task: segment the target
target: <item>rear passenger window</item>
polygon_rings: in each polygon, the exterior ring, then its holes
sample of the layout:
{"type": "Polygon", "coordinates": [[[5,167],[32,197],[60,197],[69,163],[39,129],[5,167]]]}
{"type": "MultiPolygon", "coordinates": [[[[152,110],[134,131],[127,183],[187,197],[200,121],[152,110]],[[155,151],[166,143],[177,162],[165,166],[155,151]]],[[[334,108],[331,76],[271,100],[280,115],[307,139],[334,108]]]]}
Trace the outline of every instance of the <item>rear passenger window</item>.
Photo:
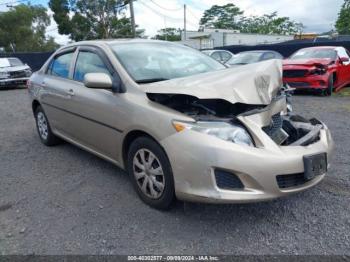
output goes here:
{"type": "Polygon", "coordinates": [[[57,56],[57,57],[53,59],[50,65],[48,70],[48,74],[49,74],[60,77],[67,78],[69,77],[69,72],[72,59],[73,55],[73,53],[65,53],[65,54],[57,56]]]}
{"type": "Polygon", "coordinates": [[[105,73],[111,76],[111,74],[102,60],[97,54],[90,52],[86,52],[84,51],[79,53],[76,64],[74,74],[74,80],[82,82],[84,79],[85,74],[90,73],[105,73]]]}

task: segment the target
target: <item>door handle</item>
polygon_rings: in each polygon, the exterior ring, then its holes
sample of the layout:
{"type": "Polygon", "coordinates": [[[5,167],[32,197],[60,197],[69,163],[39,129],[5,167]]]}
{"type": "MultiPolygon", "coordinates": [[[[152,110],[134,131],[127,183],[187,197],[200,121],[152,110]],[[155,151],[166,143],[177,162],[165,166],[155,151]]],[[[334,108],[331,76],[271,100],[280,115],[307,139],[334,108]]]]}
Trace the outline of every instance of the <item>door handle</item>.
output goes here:
{"type": "Polygon", "coordinates": [[[68,95],[70,96],[74,96],[75,94],[73,89],[69,89],[67,92],[68,95]]]}

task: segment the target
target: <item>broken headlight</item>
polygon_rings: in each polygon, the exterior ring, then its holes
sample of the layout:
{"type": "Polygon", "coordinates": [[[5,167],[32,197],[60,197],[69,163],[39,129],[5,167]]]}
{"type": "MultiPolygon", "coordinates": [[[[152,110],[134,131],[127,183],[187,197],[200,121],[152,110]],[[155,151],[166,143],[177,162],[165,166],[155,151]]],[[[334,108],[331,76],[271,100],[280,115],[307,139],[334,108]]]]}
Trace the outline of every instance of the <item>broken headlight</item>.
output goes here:
{"type": "Polygon", "coordinates": [[[174,121],[173,124],[176,130],[180,132],[186,129],[195,131],[217,137],[223,140],[231,142],[242,145],[254,146],[253,140],[247,131],[242,127],[238,125],[235,125],[225,122],[212,121],[208,122],[194,122],[196,123],[182,122],[174,121]]]}

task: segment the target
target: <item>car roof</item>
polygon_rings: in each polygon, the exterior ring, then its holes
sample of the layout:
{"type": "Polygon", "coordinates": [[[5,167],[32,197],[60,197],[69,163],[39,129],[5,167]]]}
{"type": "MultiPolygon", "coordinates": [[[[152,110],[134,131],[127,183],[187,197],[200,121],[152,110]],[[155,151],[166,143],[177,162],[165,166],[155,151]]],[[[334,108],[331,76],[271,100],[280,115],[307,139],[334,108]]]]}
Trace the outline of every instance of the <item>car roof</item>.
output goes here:
{"type": "Polygon", "coordinates": [[[278,52],[271,50],[252,50],[248,51],[243,51],[239,53],[260,53],[271,52],[278,53],[278,52]]]}
{"type": "Polygon", "coordinates": [[[306,47],[301,49],[334,49],[334,50],[338,48],[341,48],[341,46],[315,46],[311,47],[306,47]]]}
{"type": "Polygon", "coordinates": [[[153,40],[137,38],[135,39],[110,39],[92,40],[88,40],[76,42],[69,44],[63,47],[70,47],[82,45],[91,45],[112,44],[116,44],[135,43],[159,43],[176,44],[168,41],[157,40],[153,40]]]}

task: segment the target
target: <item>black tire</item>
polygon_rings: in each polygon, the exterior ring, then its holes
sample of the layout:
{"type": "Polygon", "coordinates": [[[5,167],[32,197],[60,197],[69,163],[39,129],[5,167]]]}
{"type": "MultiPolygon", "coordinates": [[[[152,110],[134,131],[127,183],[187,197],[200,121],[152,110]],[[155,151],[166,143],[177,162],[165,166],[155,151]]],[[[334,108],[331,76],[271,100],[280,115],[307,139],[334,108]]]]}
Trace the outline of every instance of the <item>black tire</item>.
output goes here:
{"type": "Polygon", "coordinates": [[[328,85],[327,89],[324,90],[325,97],[326,96],[331,96],[333,92],[334,86],[334,79],[333,75],[331,75],[328,80],[328,85]]]}
{"type": "MultiPolygon", "coordinates": [[[[169,209],[175,200],[175,196],[174,183],[171,165],[166,154],[160,145],[152,139],[148,137],[139,137],[133,141],[128,150],[127,169],[129,175],[132,181],[134,187],[139,196],[145,203],[154,208],[159,209],[169,209]],[[156,158],[153,163],[157,166],[162,168],[161,184],[163,182],[163,188],[161,193],[159,191],[155,192],[160,194],[158,198],[152,198],[145,193],[141,189],[141,184],[145,183],[142,179],[147,179],[145,174],[144,178],[136,179],[134,162],[134,158],[138,157],[141,151],[145,151],[145,158],[147,158],[146,154],[148,153],[148,160],[150,156],[149,152],[151,152],[156,158]],[[160,165],[157,165],[158,161],[160,165]]],[[[146,187],[146,191],[150,191],[150,184],[146,183],[146,187]]],[[[158,188],[152,187],[153,191],[158,188]]],[[[149,180],[156,179],[154,177],[149,180]]],[[[146,175],[148,176],[152,176],[151,174],[146,175]]]]}
{"type": "Polygon", "coordinates": [[[63,141],[55,135],[53,133],[50,126],[49,122],[45,113],[41,106],[38,106],[36,109],[34,114],[35,114],[36,125],[39,137],[43,144],[44,144],[47,146],[54,146],[61,143],[63,141]],[[47,129],[47,134],[44,135],[42,131],[40,129],[39,125],[40,120],[38,119],[44,119],[46,123],[47,129]]]}

